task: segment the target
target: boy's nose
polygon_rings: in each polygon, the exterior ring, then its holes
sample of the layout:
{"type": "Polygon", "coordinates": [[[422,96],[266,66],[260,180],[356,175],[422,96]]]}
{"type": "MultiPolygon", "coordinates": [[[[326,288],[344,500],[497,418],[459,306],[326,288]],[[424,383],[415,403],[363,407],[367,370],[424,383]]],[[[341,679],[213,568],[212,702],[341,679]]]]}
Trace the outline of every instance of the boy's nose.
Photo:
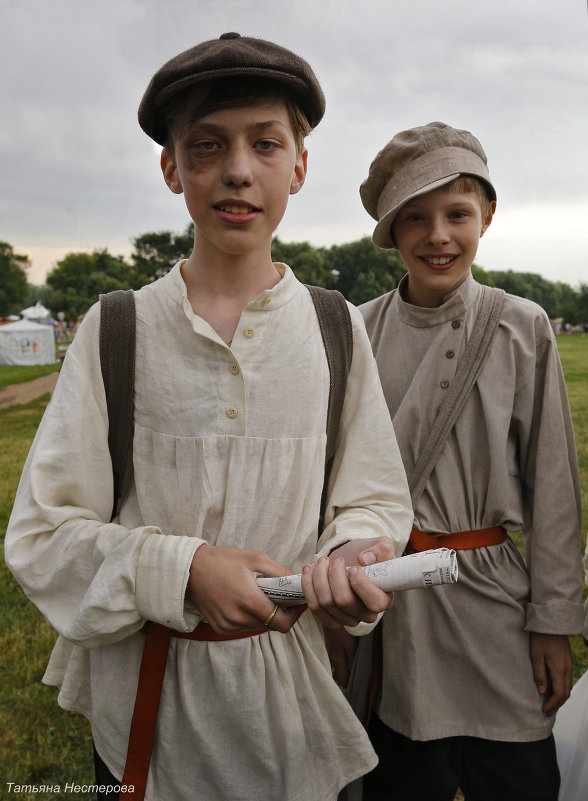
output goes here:
{"type": "Polygon", "coordinates": [[[226,185],[242,186],[251,184],[253,178],[251,154],[248,148],[244,147],[233,147],[227,154],[224,166],[224,170],[223,179],[226,185]]]}
{"type": "Polygon", "coordinates": [[[447,228],[443,221],[439,220],[432,220],[427,232],[427,241],[433,244],[444,244],[448,242],[450,238],[447,228]]]}

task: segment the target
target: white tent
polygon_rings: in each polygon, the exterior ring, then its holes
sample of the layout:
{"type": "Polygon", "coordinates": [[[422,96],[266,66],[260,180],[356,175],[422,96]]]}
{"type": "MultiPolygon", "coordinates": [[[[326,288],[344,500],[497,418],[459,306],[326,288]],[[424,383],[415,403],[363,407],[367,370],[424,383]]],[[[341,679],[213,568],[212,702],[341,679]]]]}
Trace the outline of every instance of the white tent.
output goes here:
{"type": "Polygon", "coordinates": [[[43,306],[38,300],[35,305],[22,310],[21,315],[26,319],[42,323],[48,322],[50,315],[50,311],[43,306]]]}
{"type": "Polygon", "coordinates": [[[51,364],[55,363],[55,340],[52,327],[24,319],[0,326],[0,365],[24,365],[51,364]]]}

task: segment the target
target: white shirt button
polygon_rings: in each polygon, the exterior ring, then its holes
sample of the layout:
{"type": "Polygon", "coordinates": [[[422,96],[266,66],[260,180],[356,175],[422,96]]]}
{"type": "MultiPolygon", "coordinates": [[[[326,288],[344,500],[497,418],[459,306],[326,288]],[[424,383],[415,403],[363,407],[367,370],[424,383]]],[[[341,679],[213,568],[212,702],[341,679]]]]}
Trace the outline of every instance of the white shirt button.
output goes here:
{"type": "Polygon", "coordinates": [[[235,419],[238,415],[238,411],[236,408],[232,407],[228,407],[225,411],[226,416],[231,419],[235,419]]]}
{"type": "Polygon", "coordinates": [[[234,363],[230,366],[230,370],[233,375],[238,375],[240,371],[239,365],[236,363],[234,363]]]}
{"type": "Polygon", "coordinates": [[[263,306],[267,306],[270,302],[271,304],[271,297],[267,296],[266,297],[265,296],[261,302],[262,307],[263,306]]]}
{"type": "Polygon", "coordinates": [[[252,338],[255,334],[255,329],[252,327],[248,327],[243,330],[243,335],[247,338],[252,338]]]}

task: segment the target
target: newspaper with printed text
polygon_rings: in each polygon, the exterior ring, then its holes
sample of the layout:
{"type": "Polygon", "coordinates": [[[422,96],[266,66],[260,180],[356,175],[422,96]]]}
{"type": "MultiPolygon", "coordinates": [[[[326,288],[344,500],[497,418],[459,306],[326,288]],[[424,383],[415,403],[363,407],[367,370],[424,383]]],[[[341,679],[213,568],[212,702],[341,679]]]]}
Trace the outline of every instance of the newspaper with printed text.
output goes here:
{"type": "MultiPolygon", "coordinates": [[[[458,565],[456,551],[445,548],[439,548],[400,557],[361,568],[368,577],[380,588],[387,592],[430,587],[454,583],[458,581],[458,565]]],[[[266,578],[262,576],[256,580],[258,584],[268,597],[283,606],[288,606],[306,603],[301,583],[301,575],[290,575],[290,576],[266,578]]]]}

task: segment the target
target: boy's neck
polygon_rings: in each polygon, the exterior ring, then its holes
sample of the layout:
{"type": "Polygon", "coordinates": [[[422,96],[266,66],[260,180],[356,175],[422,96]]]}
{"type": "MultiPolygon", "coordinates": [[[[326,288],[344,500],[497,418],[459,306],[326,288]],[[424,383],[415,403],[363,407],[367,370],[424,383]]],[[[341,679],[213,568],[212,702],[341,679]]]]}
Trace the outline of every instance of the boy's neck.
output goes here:
{"type": "Polygon", "coordinates": [[[187,288],[187,296],[194,313],[206,320],[228,345],[231,342],[243,310],[247,304],[265,290],[271,289],[280,281],[282,276],[273,263],[270,249],[263,253],[257,252],[249,254],[213,254],[196,244],[190,257],[182,264],[181,273],[187,288]]]}

